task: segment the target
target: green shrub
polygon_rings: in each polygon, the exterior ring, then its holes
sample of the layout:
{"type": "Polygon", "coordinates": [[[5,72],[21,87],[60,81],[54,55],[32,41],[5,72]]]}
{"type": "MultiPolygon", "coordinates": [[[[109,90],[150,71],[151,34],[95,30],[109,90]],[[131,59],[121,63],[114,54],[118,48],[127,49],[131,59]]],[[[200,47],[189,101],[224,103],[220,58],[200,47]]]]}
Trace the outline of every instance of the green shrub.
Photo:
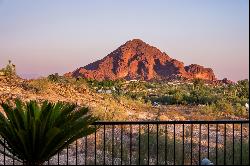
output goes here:
{"type": "Polygon", "coordinates": [[[47,77],[48,80],[52,82],[61,83],[66,83],[70,82],[70,78],[67,78],[63,76],[61,76],[57,73],[53,74],[52,74],[47,77]]]}
{"type": "Polygon", "coordinates": [[[234,107],[235,109],[234,114],[237,116],[246,116],[247,114],[247,112],[245,106],[243,106],[239,103],[236,103],[234,107]]]}
{"type": "Polygon", "coordinates": [[[52,74],[48,76],[48,80],[55,82],[58,82],[60,79],[60,77],[58,73],[54,73],[56,74],[52,74]]]}
{"type": "Polygon", "coordinates": [[[218,101],[215,103],[217,111],[224,112],[232,114],[234,112],[234,108],[233,107],[229,102],[223,100],[219,100],[221,101],[218,101]]]}
{"type": "Polygon", "coordinates": [[[52,84],[45,78],[38,78],[40,79],[33,80],[30,82],[29,83],[30,88],[32,89],[36,89],[36,92],[40,92],[45,91],[48,89],[49,89],[49,85],[52,84]]]}
{"type": "Polygon", "coordinates": [[[249,98],[249,82],[246,78],[245,80],[241,80],[237,82],[237,88],[236,86],[237,90],[237,96],[241,98],[249,98]]]}
{"type": "Polygon", "coordinates": [[[15,76],[16,74],[16,72],[15,65],[11,63],[11,60],[9,60],[8,63],[5,68],[1,69],[0,71],[2,71],[3,72],[5,76],[15,76]]]}

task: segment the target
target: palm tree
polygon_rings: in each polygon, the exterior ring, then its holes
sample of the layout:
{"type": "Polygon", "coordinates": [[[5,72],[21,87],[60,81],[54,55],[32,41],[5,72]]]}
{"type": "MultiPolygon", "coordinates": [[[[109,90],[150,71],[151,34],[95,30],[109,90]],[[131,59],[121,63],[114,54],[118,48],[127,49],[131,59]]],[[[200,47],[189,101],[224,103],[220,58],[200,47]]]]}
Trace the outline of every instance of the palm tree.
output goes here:
{"type": "Polygon", "coordinates": [[[17,99],[13,108],[10,103],[0,103],[3,108],[3,113],[0,112],[0,135],[2,139],[0,139],[0,144],[7,149],[8,153],[5,152],[0,149],[0,153],[13,158],[19,161],[23,161],[26,165],[40,165],[79,138],[86,136],[96,131],[96,129],[92,124],[98,119],[88,114],[89,109],[85,107],[79,108],[74,104],[69,104],[61,102],[53,103],[45,101],[40,105],[35,101],[31,101],[24,103],[17,99]],[[3,138],[6,142],[6,144],[4,143],[3,138]]]}

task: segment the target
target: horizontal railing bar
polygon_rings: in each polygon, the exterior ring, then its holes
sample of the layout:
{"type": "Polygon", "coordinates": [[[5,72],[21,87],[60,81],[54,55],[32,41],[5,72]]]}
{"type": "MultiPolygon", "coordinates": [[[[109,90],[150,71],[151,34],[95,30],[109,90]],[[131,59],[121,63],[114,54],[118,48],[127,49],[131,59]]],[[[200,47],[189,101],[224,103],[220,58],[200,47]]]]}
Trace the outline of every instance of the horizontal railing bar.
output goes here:
{"type": "Polygon", "coordinates": [[[199,121],[98,121],[93,123],[96,125],[118,125],[135,124],[243,124],[243,123],[245,124],[250,122],[249,120],[224,120],[210,121],[206,121],[203,120],[199,121]]]}

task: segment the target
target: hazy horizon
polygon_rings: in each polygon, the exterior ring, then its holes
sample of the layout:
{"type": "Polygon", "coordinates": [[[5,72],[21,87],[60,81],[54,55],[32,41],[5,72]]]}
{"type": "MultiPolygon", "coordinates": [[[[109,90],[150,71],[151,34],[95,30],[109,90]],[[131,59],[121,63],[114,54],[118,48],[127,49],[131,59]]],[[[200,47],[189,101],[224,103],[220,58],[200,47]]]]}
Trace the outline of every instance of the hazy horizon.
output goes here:
{"type": "Polygon", "coordinates": [[[4,67],[10,59],[16,65],[18,74],[27,78],[31,78],[48,75],[54,73],[64,74],[102,58],[129,40],[138,38],[168,54],[171,57],[181,61],[186,65],[194,63],[213,69],[217,78],[221,79],[226,77],[234,81],[249,78],[249,0],[206,0],[202,1],[196,0],[190,0],[182,1],[178,0],[134,1],[130,0],[124,1],[114,1],[110,0],[104,1],[93,0],[85,1],[54,0],[52,1],[46,0],[40,1],[24,0],[20,1],[16,0],[9,1],[5,0],[0,0],[0,68],[4,67]]]}

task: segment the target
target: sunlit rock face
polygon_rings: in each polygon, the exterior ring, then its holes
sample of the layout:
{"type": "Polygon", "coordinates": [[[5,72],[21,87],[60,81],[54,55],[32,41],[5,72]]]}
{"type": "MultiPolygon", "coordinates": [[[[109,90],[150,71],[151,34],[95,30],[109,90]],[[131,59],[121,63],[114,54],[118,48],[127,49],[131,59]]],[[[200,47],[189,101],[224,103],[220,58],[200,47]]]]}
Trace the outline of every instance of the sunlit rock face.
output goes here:
{"type": "Polygon", "coordinates": [[[168,56],[165,52],[161,52],[158,48],[151,46],[139,39],[134,39],[129,41],[128,41],[102,59],[87,65],[79,68],[72,72],[66,73],[65,76],[81,77],[94,79],[99,80],[109,80],[124,79],[129,80],[133,79],[148,80],[163,80],[176,78],[180,78],[180,77],[188,79],[198,78],[208,80],[217,80],[211,68],[205,68],[202,66],[194,64],[187,66],[185,66],[183,62],[179,61],[168,56]]]}

